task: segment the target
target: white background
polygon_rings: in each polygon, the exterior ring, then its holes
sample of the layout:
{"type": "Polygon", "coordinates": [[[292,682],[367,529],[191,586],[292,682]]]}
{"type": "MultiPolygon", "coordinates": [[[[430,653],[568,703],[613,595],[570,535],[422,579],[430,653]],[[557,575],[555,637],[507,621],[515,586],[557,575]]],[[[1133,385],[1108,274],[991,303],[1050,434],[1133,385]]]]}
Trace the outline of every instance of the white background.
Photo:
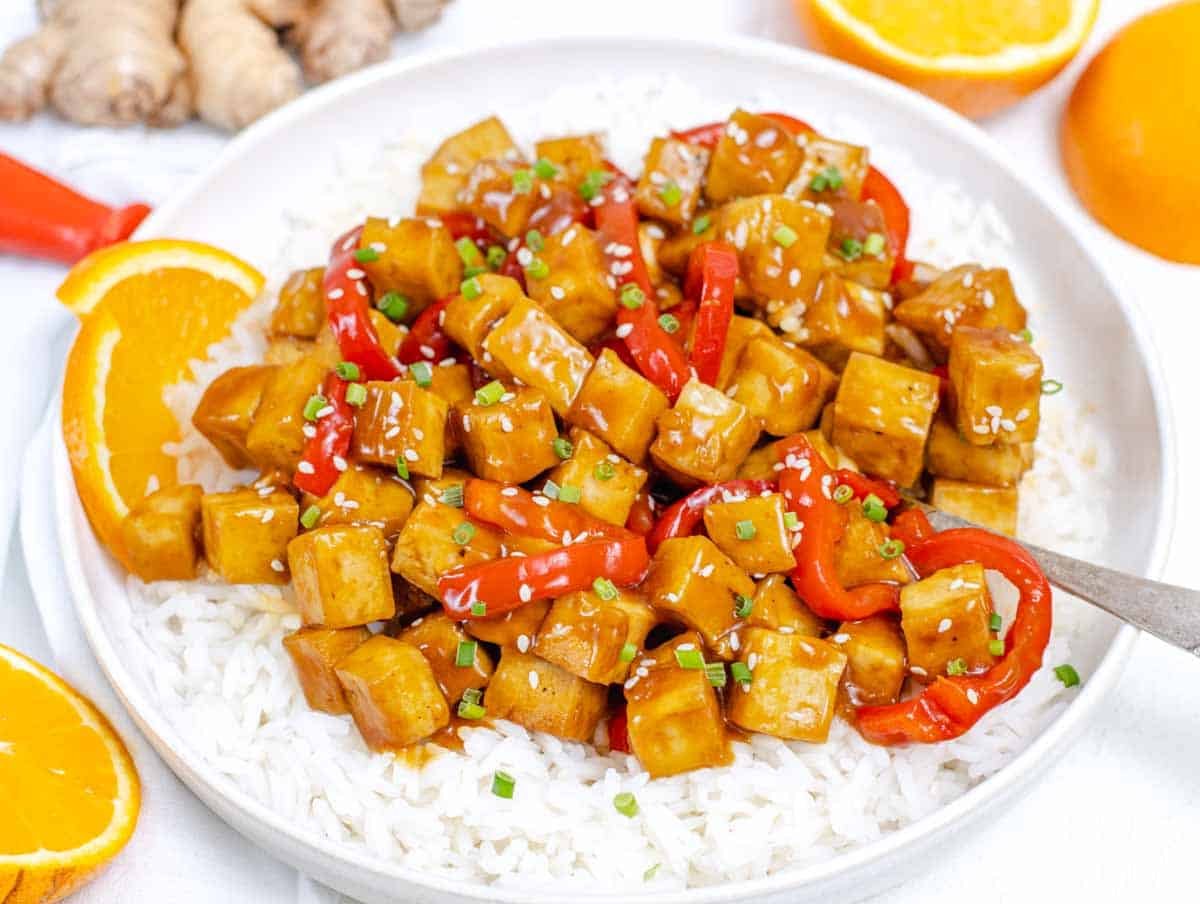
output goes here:
{"type": "MultiPolygon", "coordinates": [[[[923,876],[878,900],[890,902],[965,901],[1197,901],[1194,858],[1200,827],[1200,663],[1144,636],[1111,702],[1058,764],[1014,807],[981,824],[923,876]]],[[[417,48],[470,45],[513,38],[622,29],[666,35],[719,35],[734,32],[792,42],[799,40],[787,0],[607,0],[602,5],[566,0],[456,0],[440,24],[423,34],[397,39],[396,54],[417,48]]],[[[1166,579],[1200,587],[1196,550],[1200,535],[1187,503],[1200,497],[1200,428],[1193,413],[1200,301],[1200,269],[1170,265],[1132,249],[1095,227],[1089,233],[1117,286],[1140,307],[1151,326],[1171,385],[1180,444],[1180,514],[1166,579]]],[[[23,158],[110,201],[164,199],[183,176],[202,166],[225,138],[198,125],[166,133],[87,131],[44,117],[23,126],[0,126],[0,150],[23,158]]],[[[62,274],[58,268],[0,258],[0,289],[7,325],[0,332],[0,360],[34,378],[4,399],[0,439],[0,515],[7,515],[25,443],[58,373],[62,329],[67,321],[53,304],[52,291],[62,274]]],[[[1094,35],[1079,59],[1046,90],[984,125],[1048,192],[1074,204],[1056,159],[1056,127],[1062,103],[1082,65],[1121,24],[1159,3],[1105,0],[1094,35]]],[[[0,640],[50,663],[51,656],[31,598],[19,549],[8,545],[9,522],[0,522],[0,568],[4,549],[10,549],[0,602],[0,640]]],[[[4,0],[0,5],[0,46],[33,26],[32,0],[4,0]]],[[[92,888],[88,902],[124,901],[111,877],[92,888]]],[[[1198,85],[1162,85],[1164,91],[1197,93],[1198,85]]],[[[245,900],[221,895],[214,886],[207,900],[245,900]]],[[[138,863],[121,863],[121,873],[137,872],[138,863]]]]}

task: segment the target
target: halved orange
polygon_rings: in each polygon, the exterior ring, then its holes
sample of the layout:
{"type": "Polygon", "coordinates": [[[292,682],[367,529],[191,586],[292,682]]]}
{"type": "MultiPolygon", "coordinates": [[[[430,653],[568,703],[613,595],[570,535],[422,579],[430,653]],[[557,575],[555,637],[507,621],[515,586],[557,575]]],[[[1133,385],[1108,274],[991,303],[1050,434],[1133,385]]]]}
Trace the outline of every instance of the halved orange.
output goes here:
{"type": "Polygon", "coordinates": [[[793,0],[802,26],[815,48],[908,85],[966,115],[980,118],[1005,108],[1050,80],[1078,51],[1091,29],[1099,6],[1096,0],[837,0],[793,0]]]}
{"type": "Polygon", "coordinates": [[[0,644],[0,785],[3,815],[0,819],[0,900],[8,904],[48,904],[62,899],[83,885],[121,850],[134,832],[140,807],[140,780],[125,745],[101,713],[62,680],[16,651],[0,644]]]}
{"type": "Polygon", "coordinates": [[[162,450],[163,444],[179,438],[178,423],[162,398],[164,388],[186,377],[191,360],[204,357],[209,346],[227,336],[233,323],[260,293],[264,279],[258,271],[222,249],[194,242],[157,240],[119,245],[94,253],[76,266],[60,288],[58,297],[84,320],[69,356],[63,388],[63,429],[78,492],[98,537],[123,564],[127,564],[119,526],[131,506],[151,489],[176,483],[176,462],[162,450]]]}

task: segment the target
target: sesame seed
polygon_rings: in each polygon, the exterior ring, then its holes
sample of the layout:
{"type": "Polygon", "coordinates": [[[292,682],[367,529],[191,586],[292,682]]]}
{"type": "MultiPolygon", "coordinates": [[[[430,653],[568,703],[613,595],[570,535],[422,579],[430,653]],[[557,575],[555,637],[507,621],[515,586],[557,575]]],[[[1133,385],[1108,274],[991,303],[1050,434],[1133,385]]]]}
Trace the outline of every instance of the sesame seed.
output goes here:
{"type": "Polygon", "coordinates": [[[615,336],[618,338],[625,339],[633,332],[633,323],[626,323],[618,326],[614,332],[615,336]]]}
{"type": "Polygon", "coordinates": [[[529,602],[532,598],[532,589],[529,585],[523,584],[519,588],[518,595],[522,602],[529,602]]]}
{"type": "Polygon", "coordinates": [[[539,677],[537,672],[531,669],[528,674],[528,682],[532,690],[533,689],[537,689],[539,685],[539,677]]]}
{"type": "Polygon", "coordinates": [[[348,463],[343,457],[335,455],[332,459],[335,469],[340,472],[346,471],[348,467],[348,463]]]}
{"type": "Polygon", "coordinates": [[[301,461],[296,468],[302,474],[311,474],[315,473],[315,467],[311,462],[305,461],[301,461]]]}
{"type": "Polygon", "coordinates": [[[528,636],[524,634],[517,636],[516,645],[519,651],[523,653],[527,652],[530,646],[530,640],[528,636]]]}
{"type": "Polygon", "coordinates": [[[338,300],[344,296],[344,290],[341,288],[334,288],[327,293],[327,297],[332,300],[338,300]]]}
{"type": "Polygon", "coordinates": [[[832,641],[836,644],[844,644],[850,640],[850,635],[845,633],[839,633],[832,636],[832,641]]]}
{"type": "Polygon", "coordinates": [[[565,296],[565,290],[560,286],[555,285],[550,287],[549,292],[552,297],[556,300],[562,300],[565,296]]]}
{"type": "Polygon", "coordinates": [[[969,688],[966,692],[967,698],[972,705],[979,703],[979,696],[977,691],[973,688],[969,688]]]}
{"type": "Polygon", "coordinates": [[[415,450],[411,449],[406,449],[403,454],[405,459],[410,462],[416,462],[419,458],[419,454],[415,450]]]}
{"type": "Polygon", "coordinates": [[[937,631],[939,634],[948,632],[951,628],[953,624],[951,618],[944,618],[938,623],[937,631]]]}
{"type": "Polygon", "coordinates": [[[506,487],[501,490],[501,495],[511,497],[517,496],[519,492],[516,487],[506,487]]]}
{"type": "Polygon", "coordinates": [[[285,566],[283,562],[276,558],[271,560],[270,567],[275,571],[281,573],[285,570],[285,566]]]}

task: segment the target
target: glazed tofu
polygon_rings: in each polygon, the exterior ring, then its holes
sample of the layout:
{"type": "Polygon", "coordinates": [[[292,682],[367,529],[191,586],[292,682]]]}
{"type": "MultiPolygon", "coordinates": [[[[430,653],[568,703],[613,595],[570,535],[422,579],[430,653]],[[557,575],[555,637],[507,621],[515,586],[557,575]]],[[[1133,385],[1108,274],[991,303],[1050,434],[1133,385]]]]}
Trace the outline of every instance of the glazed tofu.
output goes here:
{"type": "Polygon", "coordinates": [[[987,330],[961,326],[955,330],[951,343],[948,370],[956,401],[956,425],[961,436],[971,445],[1016,444],[1035,441],[1038,430],[1043,367],[1041,359],[1028,343],[1002,330],[987,330]]]}
{"type": "Polygon", "coordinates": [[[721,482],[730,479],[754,446],[761,431],[760,421],[743,405],[716,389],[693,378],[684,387],[673,407],[658,416],[658,435],[649,450],[654,463],[673,480],[682,486],[721,482]]]}
{"type": "Polygon", "coordinates": [[[401,344],[408,334],[408,327],[401,323],[396,323],[392,321],[378,309],[373,308],[368,311],[368,316],[376,332],[381,346],[390,354],[396,354],[401,344]]]}
{"type": "Polygon", "coordinates": [[[438,598],[437,582],[441,576],[455,569],[472,565],[498,557],[501,551],[501,539],[498,532],[482,524],[474,524],[476,530],[467,543],[461,545],[454,538],[455,529],[467,521],[465,510],[436,502],[420,501],[413,510],[397,539],[391,563],[391,570],[430,595],[438,598]]]}
{"type": "Polygon", "coordinates": [[[444,309],[443,326],[447,335],[466,350],[470,355],[495,376],[505,377],[510,375],[502,368],[497,371],[498,363],[485,356],[484,340],[496,323],[508,313],[517,302],[526,299],[518,281],[509,277],[489,273],[476,276],[474,280],[480,291],[473,297],[457,293],[444,309]]]}
{"type": "Polygon", "coordinates": [[[405,463],[409,473],[437,478],[442,474],[445,452],[445,434],[449,408],[445,400],[410,380],[374,381],[365,383],[366,399],[356,413],[351,452],[356,459],[393,468],[401,461],[405,463]]]}
{"type": "Polygon", "coordinates": [[[201,517],[204,554],[209,565],[227,583],[287,583],[287,547],[298,531],[299,510],[295,498],[280,489],[263,495],[251,488],[242,488],[228,492],[204,494],[201,500],[201,517]]]}
{"type": "Polygon", "coordinates": [[[370,638],[371,634],[367,628],[362,626],[339,629],[319,627],[302,628],[284,637],[282,643],[292,661],[302,690],[310,708],[334,715],[348,714],[350,710],[342,686],[337,677],[336,670],[338,663],[370,638]]]}
{"type": "Polygon", "coordinates": [[[701,190],[710,155],[707,149],[673,138],[654,138],[645,157],[642,174],[635,192],[635,200],[641,215],[676,225],[691,222],[701,198],[701,190]]]}
{"type": "Polygon", "coordinates": [[[411,644],[383,635],[375,635],[339,661],[336,671],[356,725],[367,746],[374,752],[394,751],[428,738],[450,723],[450,711],[431,667],[419,649],[411,644]]]}
{"type": "Polygon", "coordinates": [[[505,236],[517,236],[525,232],[532,214],[543,201],[542,186],[550,189],[549,183],[535,176],[533,170],[520,161],[490,159],[481,161],[472,167],[458,196],[459,205],[492,226],[505,236]]]}
{"type": "Polygon", "coordinates": [[[502,650],[500,661],[485,693],[484,704],[489,716],[509,720],[530,730],[544,732],[570,740],[590,742],[607,705],[607,687],[587,681],[539,657],[510,647],[502,650]]]}
{"type": "Polygon", "coordinates": [[[838,689],[848,658],[836,645],[815,638],[758,628],[747,628],[741,632],[742,642],[739,657],[752,676],[749,682],[732,681],[727,700],[727,713],[730,720],[741,728],[786,739],[820,743],[826,741],[836,708],[838,689]]]}
{"type": "Polygon", "coordinates": [[[462,265],[449,230],[435,220],[412,218],[400,220],[393,226],[384,218],[367,217],[360,241],[360,249],[369,249],[375,253],[374,259],[361,261],[359,268],[368,276],[377,298],[390,291],[403,295],[409,302],[408,314],[416,315],[431,303],[456,291],[462,279],[462,265]]]}
{"type": "Polygon", "coordinates": [[[844,622],[830,640],[847,656],[847,667],[843,684],[849,703],[854,706],[869,705],[887,705],[898,701],[906,675],[907,664],[906,645],[899,626],[890,615],[880,614],[863,620],[844,622]]]}
{"type": "Polygon", "coordinates": [[[825,266],[827,270],[848,281],[874,290],[885,290],[889,288],[895,264],[895,254],[888,240],[888,228],[881,209],[874,201],[860,202],[847,199],[830,201],[829,207],[832,211],[832,224],[825,259],[825,266]]]}
{"type": "Polygon", "coordinates": [[[288,543],[287,557],[303,625],[343,628],[389,619],[395,615],[395,604],[387,559],[387,544],[381,529],[364,525],[331,525],[303,533],[288,543]]]}
{"type": "Polygon", "coordinates": [[[341,472],[327,493],[320,497],[306,495],[303,500],[302,511],[314,505],[320,510],[315,527],[348,524],[364,524],[379,528],[386,539],[391,540],[398,534],[413,508],[413,490],[394,473],[352,462],[346,471],[341,472]]]}
{"type": "Polygon", "coordinates": [[[484,689],[494,671],[494,661],[486,648],[468,636],[462,627],[442,612],[435,612],[414,621],[398,635],[399,639],[418,648],[429,663],[440,688],[447,700],[453,703],[459,701],[467,689],[484,689]]]}
{"type": "Polygon", "coordinates": [[[121,536],[131,571],[144,581],[171,580],[189,580],[195,577],[199,550],[198,537],[200,528],[202,487],[192,484],[182,484],[161,489],[134,503],[121,525],[121,536]]]}
{"type": "Polygon", "coordinates": [[[671,538],[661,544],[654,556],[643,589],[651,605],[668,619],[679,621],[700,634],[706,646],[722,659],[730,659],[735,652],[728,635],[738,625],[736,611],[739,596],[752,598],[755,592],[754,582],[706,536],[671,538]]]}
{"type": "Polygon", "coordinates": [[[835,370],[842,370],[850,354],[856,351],[882,358],[886,349],[885,327],[887,320],[885,294],[843,279],[831,272],[822,276],[815,299],[802,318],[802,332],[790,336],[835,370]]]}
{"type": "Polygon", "coordinates": [[[477,397],[454,407],[456,428],[471,470],[480,478],[507,483],[523,483],[557,464],[559,460],[553,449],[553,442],[559,435],[551,405],[545,394],[532,386],[512,387],[500,401],[490,405],[481,404],[477,397]]]}
{"type": "Polygon", "coordinates": [[[926,455],[926,465],[929,471],[939,477],[999,487],[1015,487],[1027,467],[1021,446],[997,443],[989,446],[980,446],[967,442],[947,419],[938,416],[932,424],[926,455]]]}
{"type": "Polygon", "coordinates": [[[594,362],[592,355],[548,314],[531,301],[522,299],[495,325],[483,342],[484,351],[521,382],[542,391],[557,414],[565,416],[570,408],[594,362]]]}
{"type": "Polygon", "coordinates": [[[774,339],[775,335],[765,323],[757,319],[735,314],[731,319],[723,352],[721,366],[715,386],[725,392],[734,381],[734,374],[739,365],[743,351],[753,339],[774,339]]]}
{"type": "Polygon", "coordinates": [[[776,436],[785,436],[808,429],[816,423],[825,404],[832,398],[837,381],[831,370],[815,357],[802,349],[790,348],[775,337],[754,338],[746,345],[726,392],[727,396],[745,406],[750,413],[761,421],[765,431],[776,436]]]}
{"type": "Polygon", "coordinates": [[[988,529],[1009,536],[1015,536],[1018,522],[1018,492],[1016,488],[995,487],[938,477],[932,483],[930,504],[936,508],[968,520],[988,529]]]}
{"type": "Polygon", "coordinates": [[[617,295],[609,281],[608,265],[595,234],[582,225],[575,224],[562,231],[544,238],[544,248],[538,255],[550,271],[545,278],[528,278],[527,285],[530,297],[574,339],[583,344],[592,343],[606,331],[617,311],[617,295]]]}
{"type": "Polygon", "coordinates": [[[920,477],[923,465],[925,444],[939,399],[939,383],[935,376],[860,353],[853,353],[848,360],[834,404],[832,442],[853,458],[866,473],[892,480],[902,487],[912,486],[920,477]]]}
{"type": "Polygon", "coordinates": [[[417,204],[418,213],[424,215],[448,213],[459,209],[458,193],[466,183],[467,174],[477,162],[490,159],[516,159],[518,153],[516,145],[502,122],[493,116],[479,122],[445,140],[421,169],[422,187],[417,204]]]}
{"type": "MultiPolygon", "coordinates": [[[[442,362],[430,368],[430,382],[426,389],[446,402],[448,415],[454,405],[467,402],[473,397],[474,391],[471,369],[467,364],[442,362]]],[[[444,454],[447,459],[454,457],[461,445],[452,420],[447,416],[444,432],[444,454]]]]}
{"type": "Polygon", "coordinates": [[[901,589],[902,631],[906,640],[911,673],[925,681],[947,673],[948,664],[957,661],[967,673],[983,672],[996,661],[988,648],[993,637],[989,624],[993,608],[982,566],[975,562],[942,569],[901,589]]]}
{"type": "Polygon", "coordinates": [[[719,549],[744,571],[755,575],[791,571],[796,565],[792,550],[792,534],[785,525],[784,517],[786,509],[782,494],[772,493],[767,495],[713,502],[704,509],[703,518],[708,535],[719,549]]]}
{"type": "Polygon", "coordinates": [[[280,288],[277,305],[272,313],[269,330],[272,335],[287,336],[304,339],[314,339],[327,322],[325,303],[322,291],[322,282],[325,271],[324,266],[293,271],[280,288]]]}
{"type": "Polygon", "coordinates": [[[977,265],[964,265],[943,273],[921,293],[897,305],[894,310],[895,319],[925,339],[932,350],[944,358],[949,349],[951,338],[956,329],[963,326],[1004,329],[1009,332],[1018,332],[1026,326],[1026,311],[1017,299],[1008,271],[1003,269],[985,269],[977,265]]]}
{"type": "Polygon", "coordinates": [[[500,616],[468,619],[463,626],[469,635],[483,641],[505,647],[515,647],[522,652],[528,651],[551,605],[549,600],[534,600],[500,616]]]}
{"type": "Polygon", "coordinates": [[[835,548],[834,562],[836,575],[844,587],[851,588],[866,583],[883,581],[903,584],[910,582],[910,575],[900,558],[885,558],[881,551],[889,536],[887,524],[870,521],[863,512],[863,505],[858,500],[851,500],[844,505],[847,518],[845,529],[835,548]]]}
{"type": "Polygon", "coordinates": [[[588,172],[603,169],[604,161],[604,150],[602,138],[597,134],[587,134],[576,136],[568,136],[540,141],[535,144],[535,154],[538,160],[547,160],[559,169],[557,178],[573,188],[577,187],[584,179],[588,172]]]}
{"type": "Polygon", "coordinates": [[[569,422],[592,432],[604,440],[621,456],[637,464],[642,463],[655,433],[657,418],[670,407],[667,397],[659,388],[628,366],[609,348],[601,352],[583,384],[567,417],[569,422]]]}
{"type": "Polygon", "coordinates": [[[770,574],[758,582],[753,599],[751,612],[745,619],[745,625],[807,636],[819,637],[824,629],[824,622],[813,613],[799,598],[782,574],[770,574]]]}
{"type": "Polygon", "coordinates": [[[781,192],[793,179],[802,162],[803,152],[788,132],[772,119],[739,109],[732,114],[722,135],[713,151],[706,178],[705,195],[715,205],[739,197],[781,192]]]}
{"type": "Polygon", "coordinates": [[[800,167],[786,192],[790,196],[806,199],[815,203],[827,202],[839,198],[848,198],[856,201],[860,198],[869,167],[869,149],[815,134],[809,134],[796,140],[803,150],[803,158],[800,167]]]}
{"type": "Polygon", "coordinates": [[[325,377],[339,359],[336,349],[318,345],[312,351],[293,363],[273,368],[262,389],[261,398],[255,411],[245,438],[246,454],[256,467],[264,471],[275,470],[294,472],[301,459],[306,439],[304,432],[305,420],[303,410],[309,398],[319,393],[325,377]]]}
{"type": "Polygon", "coordinates": [[[206,389],[192,417],[193,426],[210,441],[231,468],[244,468],[250,466],[250,457],[247,448],[247,438],[264,390],[276,368],[270,364],[231,368],[216,378],[206,389]]]}
{"type": "Polygon", "coordinates": [[[574,486],[579,488],[581,493],[579,504],[589,514],[615,525],[625,525],[634,501],[648,479],[648,472],[616,455],[609,446],[596,436],[581,428],[573,428],[569,433],[572,455],[553,469],[549,476],[558,486],[574,486]]]}
{"type": "Polygon", "coordinates": [[[704,669],[684,669],[676,657],[676,650],[693,651],[703,649],[700,638],[694,632],[680,636],[636,660],[638,672],[626,682],[627,728],[631,748],[642,766],[652,777],[659,778],[701,768],[728,765],[733,758],[717,692],[707,679],[704,669]]]}
{"type": "Polygon", "coordinates": [[[613,600],[604,600],[590,590],[568,594],[555,600],[540,627],[532,651],[579,677],[598,684],[619,683],[626,678],[635,655],[640,657],[648,633],[657,620],[654,610],[637,594],[621,590],[613,600]]]}

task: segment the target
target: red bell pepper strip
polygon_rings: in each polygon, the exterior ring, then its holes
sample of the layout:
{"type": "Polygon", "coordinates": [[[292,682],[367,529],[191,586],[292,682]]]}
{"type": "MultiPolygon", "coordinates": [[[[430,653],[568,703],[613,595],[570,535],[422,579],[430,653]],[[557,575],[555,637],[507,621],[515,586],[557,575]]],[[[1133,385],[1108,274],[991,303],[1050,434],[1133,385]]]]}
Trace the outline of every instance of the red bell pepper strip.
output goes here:
{"type": "Polygon", "coordinates": [[[464,211],[455,211],[441,214],[437,217],[450,232],[453,239],[457,240],[464,237],[470,238],[482,251],[486,251],[487,247],[492,244],[503,244],[503,238],[485,221],[481,218],[464,211]]]}
{"type": "Polygon", "coordinates": [[[718,241],[708,241],[696,247],[690,256],[685,291],[688,296],[698,300],[689,361],[698,379],[709,385],[715,385],[719,374],[729,329],[733,315],[735,286],[738,274],[738,255],[734,246],[718,241]]]}
{"type": "Polygon", "coordinates": [[[628,734],[628,720],[626,707],[622,705],[615,710],[608,723],[609,750],[629,754],[631,750],[628,734]]]}
{"type": "Polygon", "coordinates": [[[580,537],[595,539],[602,537],[624,538],[630,534],[623,528],[592,516],[575,505],[536,496],[518,487],[480,479],[471,479],[466,482],[464,497],[465,510],[474,518],[500,528],[512,534],[533,537],[560,543],[570,539],[577,542],[580,537]]]}
{"type": "Polygon", "coordinates": [[[845,485],[850,487],[854,494],[854,498],[861,501],[870,495],[875,495],[888,510],[897,507],[902,501],[900,494],[890,482],[874,478],[846,469],[839,469],[835,472],[838,485],[845,485]]]}
{"type": "Polygon", "coordinates": [[[893,284],[908,278],[912,272],[912,263],[905,257],[910,228],[910,214],[908,206],[899,192],[887,177],[872,165],[863,181],[861,201],[873,201],[879,206],[885,223],[889,250],[895,260],[891,280],[893,284]]]}
{"type": "Polygon", "coordinates": [[[712,485],[698,489],[672,504],[662,515],[647,538],[647,544],[652,554],[668,539],[693,535],[702,520],[704,511],[708,505],[723,498],[727,494],[741,494],[751,496],[774,491],[776,487],[775,481],[758,479],[740,479],[712,485]]]}
{"type": "Polygon", "coordinates": [[[87,198],[44,174],[4,154],[0,154],[0,252],[47,259],[73,264],[95,250],[127,238],[150,212],[149,206],[140,203],[114,209],[87,198]]]}
{"type": "Polygon", "coordinates": [[[489,617],[508,612],[532,600],[554,598],[573,592],[590,589],[597,578],[606,578],[619,587],[634,586],[643,579],[650,563],[643,538],[631,536],[627,538],[591,541],[527,556],[510,556],[485,562],[443,575],[438,582],[438,590],[447,613],[454,619],[489,617]],[[474,615],[471,605],[480,601],[486,605],[485,615],[474,615]]]}
{"type": "Polygon", "coordinates": [[[844,508],[833,501],[832,494],[837,478],[804,436],[799,434],[789,438],[782,448],[781,459],[785,466],[779,477],[779,488],[790,511],[796,515],[801,525],[798,543],[793,547],[796,563],[792,576],[795,589],[813,612],[822,618],[844,621],[861,619],[885,611],[897,611],[899,607],[899,587],[885,583],[869,583],[847,591],[837,578],[835,564],[835,546],[844,532],[847,516],[844,508]]]}
{"type": "Polygon", "coordinates": [[[343,359],[359,366],[365,380],[393,380],[401,375],[400,363],[384,349],[369,315],[370,289],[355,257],[361,237],[362,227],[357,227],[343,235],[335,242],[322,284],[330,327],[337,342],[343,359]]]}
{"type": "Polygon", "coordinates": [[[655,526],[656,518],[653,498],[643,489],[636,495],[625,524],[626,529],[639,536],[645,537],[649,535],[655,526]]]}
{"type": "Polygon", "coordinates": [[[456,357],[456,346],[443,330],[443,312],[454,296],[449,296],[439,300],[423,310],[412,323],[408,333],[402,341],[397,356],[400,362],[406,365],[421,361],[428,362],[439,362],[447,358],[456,357]]]}
{"type": "Polygon", "coordinates": [[[909,509],[896,516],[892,523],[891,537],[904,543],[906,548],[911,547],[932,536],[935,532],[926,515],[918,509],[909,509]]]}
{"type": "MultiPolygon", "coordinates": [[[[725,121],[709,123],[686,130],[672,132],[672,137],[700,146],[710,148],[715,146],[728,125],[725,121]]],[[[805,122],[789,115],[775,112],[768,112],[760,114],[773,120],[793,134],[816,131],[805,122]]]]}
{"type": "Polygon", "coordinates": [[[905,552],[918,573],[923,575],[964,562],[977,562],[986,569],[998,571],[1019,589],[1020,597],[1015,619],[1006,639],[1006,651],[1002,659],[982,675],[939,677],[917,698],[891,705],[861,707],[857,712],[857,728],[867,740],[883,746],[916,741],[927,743],[953,739],[965,733],[988,711],[1017,695],[1041,666],[1052,627],[1052,590],[1042,571],[1029,553],[1012,541],[980,529],[968,528],[944,531],[913,544],[905,552]]]}
{"type": "Polygon", "coordinates": [[[354,428],[353,409],[346,400],[347,382],[331,372],[323,382],[322,395],[330,412],[319,415],[314,426],[315,432],[306,439],[302,457],[292,481],[293,485],[304,492],[319,496],[325,495],[345,468],[354,428]]]}

